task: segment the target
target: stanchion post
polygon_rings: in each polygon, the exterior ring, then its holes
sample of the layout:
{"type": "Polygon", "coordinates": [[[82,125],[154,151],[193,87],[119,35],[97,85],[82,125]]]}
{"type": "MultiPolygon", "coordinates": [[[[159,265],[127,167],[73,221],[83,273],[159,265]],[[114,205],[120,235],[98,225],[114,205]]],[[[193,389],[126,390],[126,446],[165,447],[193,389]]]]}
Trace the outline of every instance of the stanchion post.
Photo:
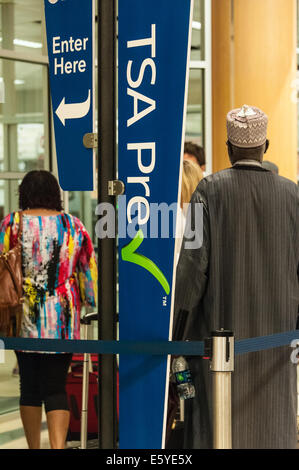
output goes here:
{"type": "MultiPolygon", "coordinates": [[[[115,197],[108,192],[109,182],[116,179],[116,0],[98,0],[98,117],[99,129],[98,133],[99,143],[98,188],[98,203],[108,203],[115,206],[115,197]]],[[[116,340],[116,243],[115,238],[105,238],[98,241],[99,290],[98,288],[99,339],[106,341],[116,340]]],[[[99,359],[100,368],[99,379],[99,448],[104,449],[114,449],[117,445],[117,409],[116,390],[117,386],[116,375],[117,367],[115,354],[100,354],[99,359]]]]}
{"type": "Polygon", "coordinates": [[[232,449],[232,427],[231,404],[231,375],[234,369],[234,339],[233,332],[225,330],[213,331],[211,335],[212,341],[212,354],[210,368],[213,374],[213,447],[216,449],[232,449]]]}
{"type": "MultiPolygon", "coordinates": [[[[81,420],[81,424],[80,449],[87,449],[88,420],[88,407],[89,385],[89,359],[90,355],[88,353],[84,353],[83,368],[83,375],[82,380],[83,384],[82,391],[82,399],[81,420]]],[[[84,323],[83,326],[84,331],[83,336],[84,339],[88,339],[88,323],[84,323]]]]}

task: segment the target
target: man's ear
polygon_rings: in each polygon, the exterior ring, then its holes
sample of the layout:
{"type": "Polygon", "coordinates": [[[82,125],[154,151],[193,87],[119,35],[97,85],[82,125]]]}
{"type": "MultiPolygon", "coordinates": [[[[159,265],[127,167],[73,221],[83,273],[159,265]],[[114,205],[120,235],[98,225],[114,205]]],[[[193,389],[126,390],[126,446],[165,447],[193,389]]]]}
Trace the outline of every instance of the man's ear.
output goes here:
{"type": "Polygon", "coordinates": [[[265,146],[265,150],[264,153],[266,153],[269,147],[270,143],[268,139],[267,138],[265,146]]]}

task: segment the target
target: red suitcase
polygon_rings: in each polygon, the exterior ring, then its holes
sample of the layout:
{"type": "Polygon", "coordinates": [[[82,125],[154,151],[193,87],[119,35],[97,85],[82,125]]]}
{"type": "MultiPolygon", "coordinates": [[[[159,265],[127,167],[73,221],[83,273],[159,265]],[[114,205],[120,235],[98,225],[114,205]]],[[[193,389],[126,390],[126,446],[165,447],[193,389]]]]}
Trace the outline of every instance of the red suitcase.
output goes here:
{"type": "MultiPolygon", "coordinates": [[[[71,368],[67,378],[66,389],[69,403],[70,413],[70,421],[67,439],[69,441],[80,441],[81,431],[82,390],[83,384],[83,355],[78,354],[74,354],[72,359],[71,368]]],[[[89,373],[88,407],[88,417],[87,440],[96,439],[98,436],[98,358],[97,354],[92,354],[91,357],[92,367],[93,371],[89,373]]]]}

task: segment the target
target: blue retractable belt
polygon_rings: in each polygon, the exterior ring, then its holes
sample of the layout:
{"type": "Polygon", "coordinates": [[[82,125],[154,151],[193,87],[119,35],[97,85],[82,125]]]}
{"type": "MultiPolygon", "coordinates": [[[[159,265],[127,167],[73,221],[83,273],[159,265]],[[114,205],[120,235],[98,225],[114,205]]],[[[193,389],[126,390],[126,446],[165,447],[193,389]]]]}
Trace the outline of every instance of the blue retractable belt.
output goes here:
{"type": "MultiPolygon", "coordinates": [[[[203,341],[151,341],[147,342],[127,341],[110,341],[88,340],[37,339],[27,338],[8,338],[0,337],[0,349],[30,351],[57,352],[82,353],[113,354],[134,354],[167,355],[204,356],[205,346],[203,341]]],[[[292,341],[298,339],[299,344],[299,329],[294,331],[286,332],[265,336],[239,340],[235,342],[235,353],[236,355],[260,351],[290,345],[292,341]]]]}

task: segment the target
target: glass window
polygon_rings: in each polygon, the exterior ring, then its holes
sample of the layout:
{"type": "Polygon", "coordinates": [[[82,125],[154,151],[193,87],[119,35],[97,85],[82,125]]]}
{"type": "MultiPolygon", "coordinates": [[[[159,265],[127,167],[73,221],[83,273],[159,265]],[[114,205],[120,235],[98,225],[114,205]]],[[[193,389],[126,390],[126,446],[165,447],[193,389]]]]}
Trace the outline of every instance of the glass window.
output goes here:
{"type": "Polygon", "coordinates": [[[47,66],[11,60],[0,59],[0,77],[4,86],[5,102],[0,104],[0,171],[18,171],[25,172],[35,169],[47,168],[49,155],[48,143],[48,89],[47,66]]]}
{"type": "Polygon", "coordinates": [[[4,131],[4,127],[2,122],[0,122],[0,171],[4,171],[4,139],[3,135],[4,131]]]}
{"type": "Polygon", "coordinates": [[[18,190],[21,180],[0,180],[0,222],[9,212],[15,211],[19,209],[18,199],[18,190]]]}
{"type": "Polygon", "coordinates": [[[194,3],[193,17],[192,28],[191,51],[191,61],[198,60],[205,60],[204,41],[204,33],[205,35],[204,27],[205,29],[204,22],[204,0],[195,0],[194,3]]]}
{"type": "Polygon", "coordinates": [[[196,142],[200,145],[204,145],[203,138],[203,70],[199,69],[190,69],[187,109],[186,123],[185,140],[190,140],[196,142]]]}
{"type": "Polygon", "coordinates": [[[92,240],[95,250],[97,247],[97,240],[95,231],[95,227],[97,220],[97,216],[95,212],[97,204],[97,192],[96,190],[92,192],[87,192],[71,191],[68,193],[69,209],[69,213],[77,217],[82,221],[86,228],[92,240]]]}
{"type": "Polygon", "coordinates": [[[5,214],[5,182],[2,180],[0,180],[0,220],[2,220],[4,218],[5,214]]]}
{"type": "Polygon", "coordinates": [[[19,169],[26,172],[35,169],[44,169],[44,150],[45,152],[44,143],[44,125],[41,123],[35,123],[29,124],[23,123],[25,124],[17,124],[17,133],[18,165],[19,169]]]}
{"type": "Polygon", "coordinates": [[[16,0],[13,2],[1,2],[0,9],[0,47],[6,49],[12,50],[26,54],[41,55],[46,55],[47,51],[43,25],[44,21],[44,2],[41,0],[32,0],[28,1],[20,0],[16,0]]]}

